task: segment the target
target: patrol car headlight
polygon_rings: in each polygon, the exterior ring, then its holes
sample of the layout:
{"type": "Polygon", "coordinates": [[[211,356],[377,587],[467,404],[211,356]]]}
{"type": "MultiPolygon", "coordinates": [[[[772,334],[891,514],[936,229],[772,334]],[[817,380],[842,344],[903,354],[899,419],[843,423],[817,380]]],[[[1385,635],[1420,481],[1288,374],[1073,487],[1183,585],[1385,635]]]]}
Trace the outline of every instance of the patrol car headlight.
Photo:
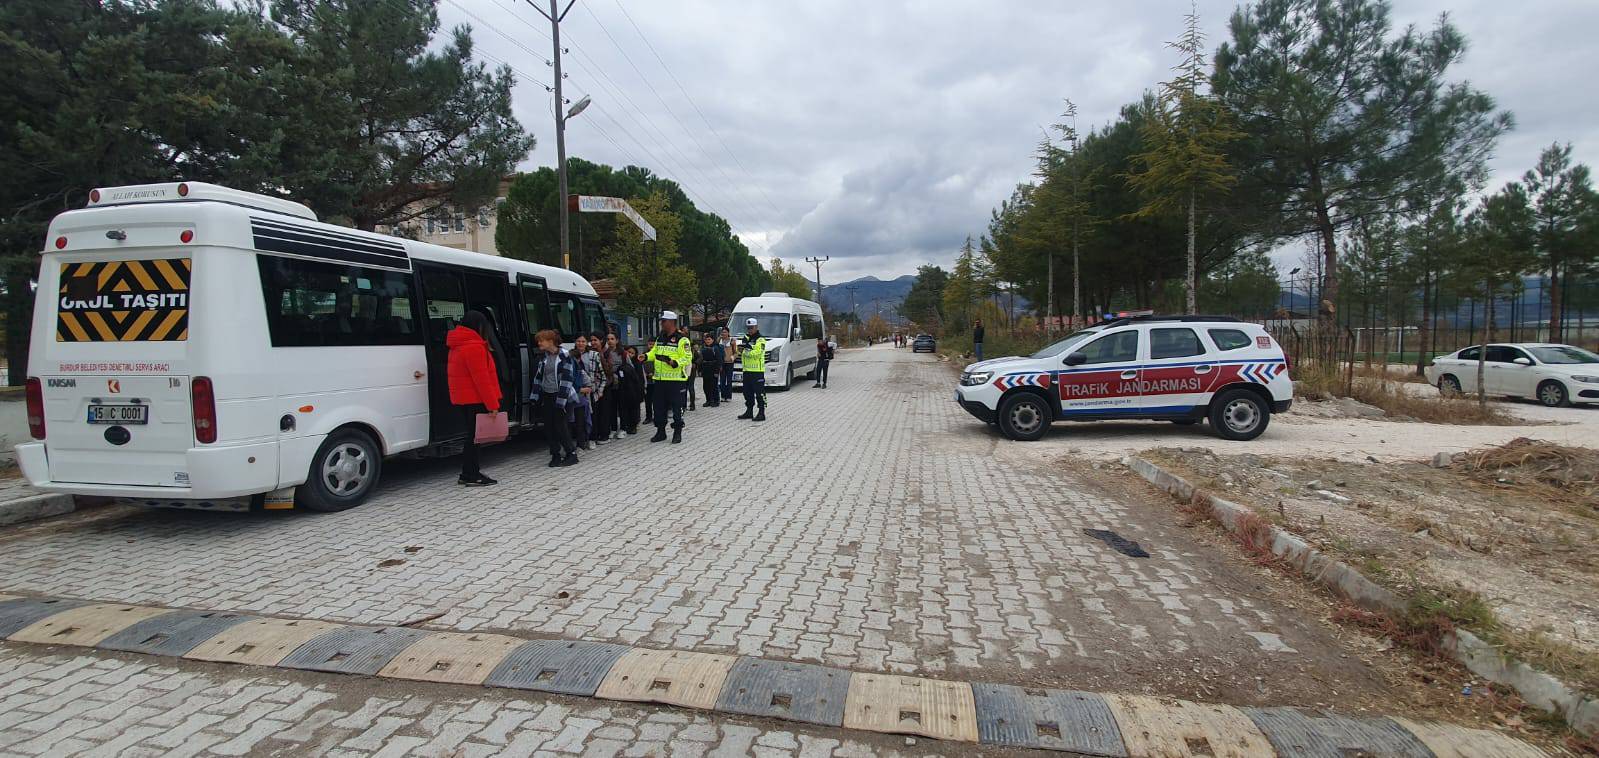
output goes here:
{"type": "Polygon", "coordinates": [[[967,373],[963,375],[960,383],[965,386],[977,386],[987,384],[993,378],[993,372],[989,371],[980,371],[967,373]]]}
{"type": "Polygon", "coordinates": [[[1588,383],[1599,383],[1599,376],[1579,375],[1572,375],[1570,378],[1577,382],[1588,383]]]}

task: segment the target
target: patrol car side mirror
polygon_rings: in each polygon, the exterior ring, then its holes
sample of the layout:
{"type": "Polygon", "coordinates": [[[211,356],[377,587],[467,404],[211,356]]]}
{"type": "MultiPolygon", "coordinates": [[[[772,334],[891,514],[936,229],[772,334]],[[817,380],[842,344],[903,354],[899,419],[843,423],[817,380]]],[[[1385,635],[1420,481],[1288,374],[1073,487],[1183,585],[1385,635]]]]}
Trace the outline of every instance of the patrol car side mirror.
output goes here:
{"type": "Polygon", "coordinates": [[[1066,356],[1064,361],[1065,365],[1072,366],[1080,365],[1085,363],[1087,359],[1085,354],[1081,352],[1071,352],[1066,356]]]}

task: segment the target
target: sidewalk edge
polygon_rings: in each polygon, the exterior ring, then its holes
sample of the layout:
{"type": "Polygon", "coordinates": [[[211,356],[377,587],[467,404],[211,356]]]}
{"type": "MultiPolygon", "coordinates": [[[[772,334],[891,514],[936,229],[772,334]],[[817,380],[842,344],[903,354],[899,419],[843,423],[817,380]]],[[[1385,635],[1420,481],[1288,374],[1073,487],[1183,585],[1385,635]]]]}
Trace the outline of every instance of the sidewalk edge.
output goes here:
{"type": "MultiPolygon", "coordinates": [[[[1471,672],[1514,690],[1532,706],[1560,716],[1572,729],[1586,736],[1599,736],[1599,698],[1519,660],[1505,656],[1498,649],[1463,628],[1444,639],[1444,648],[1471,672]]],[[[1272,552],[1292,565],[1300,574],[1366,610],[1402,614],[1408,606],[1398,595],[1368,579],[1353,567],[1314,548],[1299,537],[1268,523],[1272,552]]],[[[1243,517],[1260,518],[1252,509],[1216,496],[1141,457],[1129,456],[1121,461],[1137,474],[1180,501],[1209,508],[1210,515],[1230,533],[1238,534],[1243,517]]]]}

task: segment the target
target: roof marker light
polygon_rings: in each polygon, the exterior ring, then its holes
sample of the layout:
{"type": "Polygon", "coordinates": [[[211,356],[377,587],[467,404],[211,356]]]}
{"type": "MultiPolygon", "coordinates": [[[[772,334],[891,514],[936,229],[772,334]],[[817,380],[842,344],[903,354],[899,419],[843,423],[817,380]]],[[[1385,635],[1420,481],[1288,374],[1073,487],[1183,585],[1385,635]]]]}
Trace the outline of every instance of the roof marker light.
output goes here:
{"type": "Polygon", "coordinates": [[[193,230],[185,229],[180,234],[180,241],[183,243],[188,243],[192,242],[194,235],[193,230]]]}
{"type": "Polygon", "coordinates": [[[56,239],[54,245],[57,250],[64,249],[67,245],[67,239],[64,235],[56,239]]]}
{"type": "Polygon", "coordinates": [[[90,203],[98,203],[100,200],[100,193],[98,189],[95,189],[90,191],[90,203]]]}
{"type": "Polygon", "coordinates": [[[181,197],[186,197],[189,192],[189,188],[187,183],[179,183],[177,190],[177,194],[181,197]]]}

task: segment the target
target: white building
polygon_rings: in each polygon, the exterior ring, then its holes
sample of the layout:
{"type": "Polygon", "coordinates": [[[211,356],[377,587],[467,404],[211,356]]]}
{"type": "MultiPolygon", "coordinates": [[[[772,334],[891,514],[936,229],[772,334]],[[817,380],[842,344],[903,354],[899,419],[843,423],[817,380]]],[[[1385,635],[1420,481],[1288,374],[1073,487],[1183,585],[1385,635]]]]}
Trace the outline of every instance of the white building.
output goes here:
{"type": "Polygon", "coordinates": [[[499,256],[495,240],[499,205],[504,202],[511,182],[515,176],[502,178],[495,198],[490,205],[477,208],[457,208],[446,204],[393,227],[379,225],[375,230],[381,234],[390,234],[450,248],[499,256]]]}

